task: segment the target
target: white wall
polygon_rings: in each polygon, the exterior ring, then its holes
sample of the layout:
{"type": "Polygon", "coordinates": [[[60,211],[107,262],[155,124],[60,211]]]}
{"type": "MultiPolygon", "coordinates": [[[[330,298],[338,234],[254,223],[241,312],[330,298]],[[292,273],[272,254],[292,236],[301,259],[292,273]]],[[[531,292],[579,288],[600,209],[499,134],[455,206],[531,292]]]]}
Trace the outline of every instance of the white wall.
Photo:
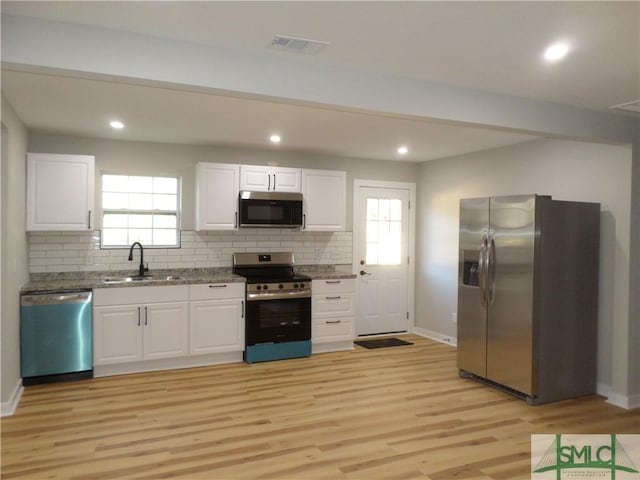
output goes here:
{"type": "Polygon", "coordinates": [[[2,403],[2,414],[11,413],[18,398],[21,386],[19,352],[19,288],[28,281],[27,248],[25,232],[25,157],[27,141],[27,132],[11,106],[2,95],[2,148],[1,171],[2,188],[1,193],[2,218],[1,237],[2,254],[1,271],[1,318],[0,322],[1,352],[1,370],[0,399],[2,403]]]}
{"type": "Polygon", "coordinates": [[[544,139],[513,146],[428,162],[421,165],[418,184],[418,218],[416,291],[416,326],[447,336],[456,337],[456,326],[451,319],[457,308],[457,279],[459,198],[526,193],[550,194],[556,199],[599,202],[602,206],[601,229],[598,370],[598,381],[601,388],[616,385],[627,385],[626,381],[615,376],[628,373],[627,356],[629,309],[631,149],[627,147],[544,139]]]}

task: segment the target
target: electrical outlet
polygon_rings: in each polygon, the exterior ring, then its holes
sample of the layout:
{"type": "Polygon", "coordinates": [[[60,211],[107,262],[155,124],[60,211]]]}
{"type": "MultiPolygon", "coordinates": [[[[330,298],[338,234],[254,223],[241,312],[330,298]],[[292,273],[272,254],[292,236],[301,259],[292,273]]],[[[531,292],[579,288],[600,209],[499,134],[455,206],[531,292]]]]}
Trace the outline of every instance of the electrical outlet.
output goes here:
{"type": "Polygon", "coordinates": [[[452,318],[452,323],[456,324],[457,322],[457,312],[453,312],[452,315],[451,320],[452,318]]]}

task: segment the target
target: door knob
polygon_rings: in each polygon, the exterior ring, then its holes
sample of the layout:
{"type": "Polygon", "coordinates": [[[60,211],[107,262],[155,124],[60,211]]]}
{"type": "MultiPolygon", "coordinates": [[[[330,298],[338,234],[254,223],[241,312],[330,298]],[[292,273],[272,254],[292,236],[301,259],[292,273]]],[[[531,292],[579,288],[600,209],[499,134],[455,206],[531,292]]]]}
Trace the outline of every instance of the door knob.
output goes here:
{"type": "Polygon", "coordinates": [[[363,270],[362,270],[359,272],[361,276],[368,275],[373,275],[370,273],[366,272],[363,270]]]}

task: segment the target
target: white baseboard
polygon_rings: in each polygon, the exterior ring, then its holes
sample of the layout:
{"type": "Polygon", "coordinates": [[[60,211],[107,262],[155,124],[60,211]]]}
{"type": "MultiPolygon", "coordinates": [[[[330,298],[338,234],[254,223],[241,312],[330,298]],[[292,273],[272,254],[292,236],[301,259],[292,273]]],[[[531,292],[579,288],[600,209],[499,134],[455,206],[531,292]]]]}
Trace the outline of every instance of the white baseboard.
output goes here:
{"type": "Polygon", "coordinates": [[[418,327],[414,327],[412,334],[413,333],[451,346],[457,347],[457,338],[448,336],[430,330],[418,327]]]}
{"type": "Polygon", "coordinates": [[[17,407],[23,394],[24,390],[22,383],[22,379],[19,379],[15,387],[9,400],[1,403],[0,410],[0,417],[10,416],[14,414],[17,407]]]}
{"type": "Polygon", "coordinates": [[[618,392],[609,391],[607,395],[607,403],[629,410],[631,409],[640,408],[640,395],[631,395],[629,396],[617,393],[618,392]]]}

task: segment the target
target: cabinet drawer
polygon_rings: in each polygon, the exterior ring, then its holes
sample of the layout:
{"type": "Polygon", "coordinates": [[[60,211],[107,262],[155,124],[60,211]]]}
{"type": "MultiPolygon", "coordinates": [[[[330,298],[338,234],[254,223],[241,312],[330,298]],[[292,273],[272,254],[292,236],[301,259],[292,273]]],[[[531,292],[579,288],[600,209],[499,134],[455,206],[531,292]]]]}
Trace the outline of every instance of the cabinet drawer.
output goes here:
{"type": "Polygon", "coordinates": [[[346,293],[355,293],[355,285],[356,287],[355,279],[350,278],[346,279],[331,279],[313,280],[312,285],[312,290],[313,294],[323,294],[346,293]]]}
{"type": "Polygon", "coordinates": [[[314,341],[328,339],[334,339],[335,337],[346,338],[353,338],[353,318],[345,317],[347,318],[321,319],[323,320],[317,319],[312,323],[312,340],[314,341]]]}
{"type": "Polygon", "coordinates": [[[94,306],[125,305],[148,303],[167,302],[174,302],[187,301],[188,297],[188,288],[185,284],[178,286],[145,286],[106,288],[98,288],[93,290],[94,297],[93,302],[94,306]]]}
{"type": "Polygon", "coordinates": [[[244,282],[236,282],[234,283],[218,283],[204,284],[190,285],[189,289],[190,291],[189,297],[191,301],[198,300],[210,300],[234,298],[244,298],[245,294],[245,286],[244,282]]]}
{"type": "Polygon", "coordinates": [[[347,294],[340,293],[338,294],[313,295],[312,300],[312,311],[314,317],[326,317],[349,316],[355,315],[355,299],[353,294],[349,293],[347,294]]]}

